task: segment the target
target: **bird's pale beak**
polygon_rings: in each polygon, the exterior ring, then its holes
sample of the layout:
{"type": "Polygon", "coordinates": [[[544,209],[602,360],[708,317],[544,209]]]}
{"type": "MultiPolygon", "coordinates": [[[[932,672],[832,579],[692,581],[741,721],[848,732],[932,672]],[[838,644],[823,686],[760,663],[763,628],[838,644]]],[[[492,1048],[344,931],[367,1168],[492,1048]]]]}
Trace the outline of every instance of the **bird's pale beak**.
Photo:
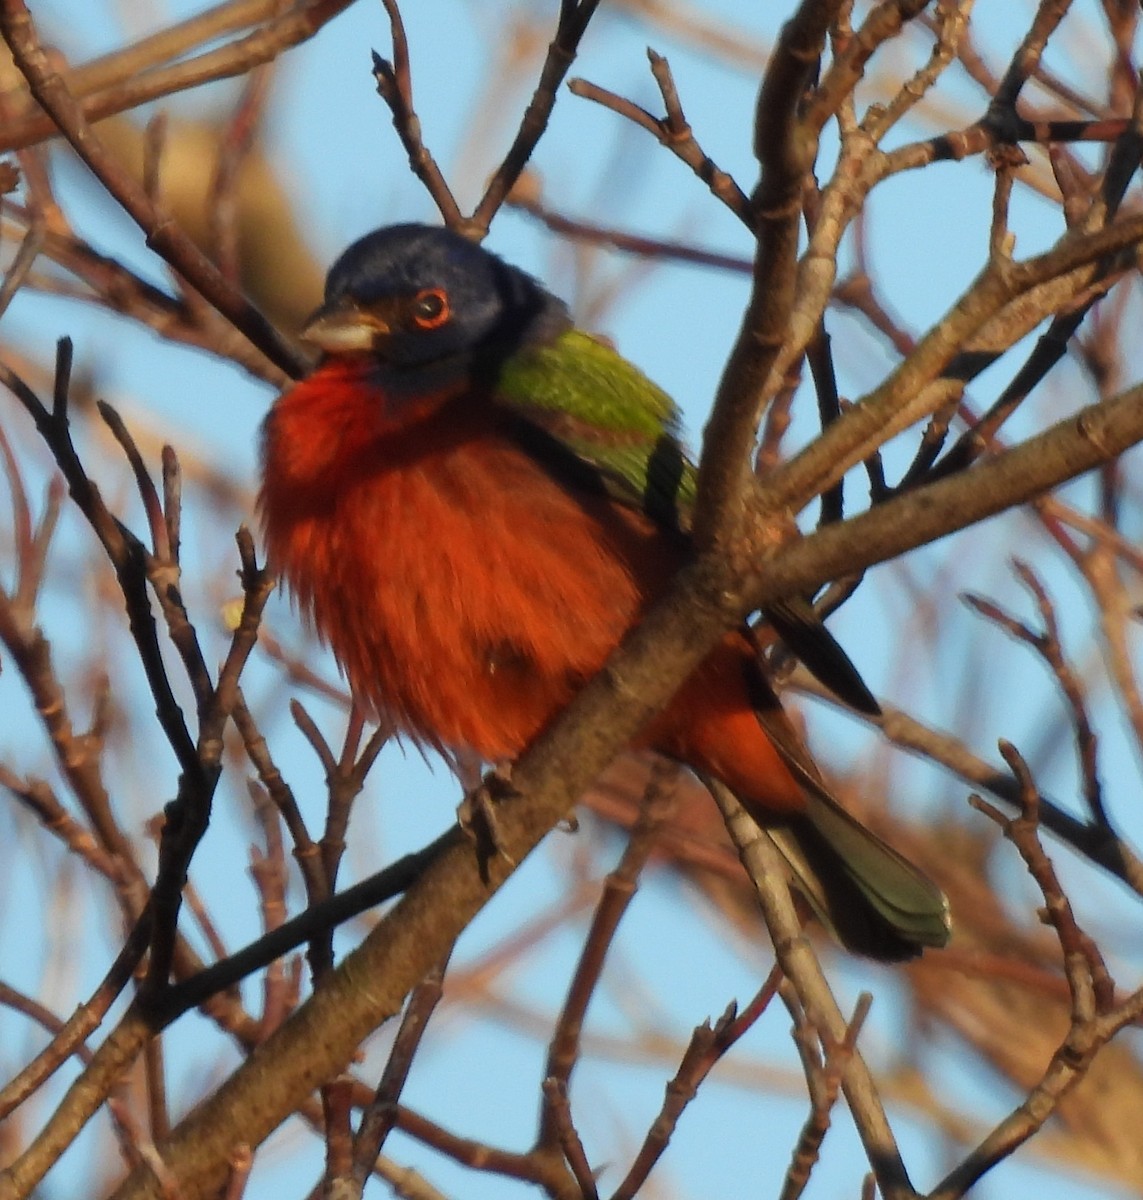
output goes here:
{"type": "Polygon", "coordinates": [[[390,325],[375,313],[360,307],[346,297],[319,307],[312,315],[300,333],[301,338],[327,353],[367,352],[373,349],[377,340],[390,332],[390,325]]]}

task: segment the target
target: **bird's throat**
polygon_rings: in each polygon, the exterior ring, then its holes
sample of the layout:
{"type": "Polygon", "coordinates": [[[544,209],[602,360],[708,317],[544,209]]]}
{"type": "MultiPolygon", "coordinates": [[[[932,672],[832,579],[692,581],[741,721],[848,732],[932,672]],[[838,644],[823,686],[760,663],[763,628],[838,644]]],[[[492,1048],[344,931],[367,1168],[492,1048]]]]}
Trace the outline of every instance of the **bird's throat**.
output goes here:
{"type": "Polygon", "coordinates": [[[263,460],[275,463],[275,486],[286,490],[328,487],[341,473],[354,467],[362,459],[377,461],[379,442],[398,440],[435,416],[466,390],[463,380],[454,380],[446,387],[428,392],[395,391],[385,385],[385,374],[371,355],[332,357],[310,376],[281,396],[263,425],[263,460]]]}

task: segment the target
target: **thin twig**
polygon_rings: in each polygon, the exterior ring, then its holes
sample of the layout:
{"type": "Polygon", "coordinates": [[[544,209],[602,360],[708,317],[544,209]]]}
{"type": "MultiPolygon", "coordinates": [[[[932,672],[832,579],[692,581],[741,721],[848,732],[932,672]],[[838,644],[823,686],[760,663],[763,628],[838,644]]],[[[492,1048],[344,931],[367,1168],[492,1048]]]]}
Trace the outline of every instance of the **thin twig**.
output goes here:
{"type": "Polygon", "coordinates": [[[81,158],[146,235],[148,244],[229,320],[283,372],[283,378],[301,374],[307,364],[242,293],[231,285],[173,220],[153,203],[142,186],[134,181],[94,131],[62,76],[51,67],[23,0],[2,0],[0,7],[0,30],[33,94],[81,158]]]}
{"type": "Polygon", "coordinates": [[[555,36],[549,46],[536,88],[524,114],[514,141],[490,181],[468,224],[478,237],[482,237],[489,227],[491,221],[518,180],[548,124],[560,86],[576,56],[582,38],[599,4],[599,0],[561,0],[560,13],[555,36]]]}
{"type": "MultiPolygon", "coordinates": [[[[605,959],[620,921],[635,893],[638,878],[655,843],[659,826],[667,822],[675,802],[679,767],[662,759],[653,765],[640,814],[619,864],[608,876],[549,1045],[543,1080],[554,1082],[556,1095],[565,1094],[578,1055],[584,1015],[601,975],[605,959]]],[[[551,1151],[560,1141],[555,1115],[546,1101],[542,1108],[536,1146],[551,1151]]]]}
{"type": "Polygon", "coordinates": [[[447,226],[458,230],[464,228],[464,217],[436,161],[424,143],[419,119],[414,109],[407,39],[397,0],[382,0],[389,18],[393,48],[392,63],[373,51],[373,70],[378,93],[390,109],[394,127],[408,155],[410,170],[420,179],[439,210],[447,226]]]}
{"type": "MultiPolygon", "coordinates": [[[[785,878],[785,869],[776,846],[755,826],[729,790],[715,779],[707,783],[720,809],[761,904],[782,970],[795,988],[808,1017],[820,1031],[840,1045],[846,1038],[847,1024],[836,1004],[813,950],[802,931],[785,878]]],[[[861,1055],[855,1051],[842,1065],[842,1086],[868,1157],[886,1198],[911,1197],[915,1194],[876,1089],[876,1085],[861,1055]]]]}
{"type": "Polygon", "coordinates": [[[1028,768],[1013,746],[1001,742],[1001,752],[1021,788],[1021,816],[1010,820],[975,796],[973,806],[995,821],[1016,847],[1045,899],[1045,920],[1053,926],[1059,939],[1072,1001],[1070,1027],[1037,1084],[1019,1106],[1005,1119],[930,1193],[931,1200],[958,1200],[985,1174],[1041,1128],[1056,1109],[1061,1099],[1084,1077],[1097,1053],[1116,1032],[1143,1014],[1143,988],[1116,1004],[1114,984],[1095,944],[1078,925],[1052,865],[1040,843],[1038,833],[1039,795],[1028,768]]]}
{"type": "Polygon", "coordinates": [[[415,1056],[432,1015],[442,995],[444,974],[447,964],[440,964],[412,992],[373,1101],[364,1112],[354,1141],[352,1178],[360,1195],[396,1119],[397,1106],[415,1056]]]}
{"type": "Polygon", "coordinates": [[[1054,607],[1045,587],[1028,564],[1016,559],[1012,566],[1034,599],[1043,624],[1042,632],[1033,630],[992,603],[968,593],[962,598],[974,609],[1035,650],[1049,667],[1062,692],[1071,714],[1085,798],[1094,822],[1103,830],[1111,830],[1103,802],[1098,770],[1098,740],[1089,717],[1082,683],[1064,654],[1054,607]]]}
{"type": "Polygon", "coordinates": [[[707,1021],[695,1029],[676,1074],[666,1086],[664,1101],[625,1177],[612,1195],[611,1200],[630,1200],[637,1195],[667,1146],[683,1110],[696,1096],[700,1085],[714,1066],[753,1025],[768,1007],[782,979],[781,970],[776,964],[756,995],[740,1014],[732,1003],[713,1026],[707,1021]]]}
{"type": "Polygon", "coordinates": [[[719,168],[701,147],[685,117],[666,59],[649,49],[648,57],[665,106],[665,116],[659,119],[631,101],[583,79],[571,79],[567,88],[574,94],[607,108],[644,129],[688,166],[707,186],[713,195],[729,208],[752,231],[754,223],[750,200],[745,193],[728,173],[719,168]]]}

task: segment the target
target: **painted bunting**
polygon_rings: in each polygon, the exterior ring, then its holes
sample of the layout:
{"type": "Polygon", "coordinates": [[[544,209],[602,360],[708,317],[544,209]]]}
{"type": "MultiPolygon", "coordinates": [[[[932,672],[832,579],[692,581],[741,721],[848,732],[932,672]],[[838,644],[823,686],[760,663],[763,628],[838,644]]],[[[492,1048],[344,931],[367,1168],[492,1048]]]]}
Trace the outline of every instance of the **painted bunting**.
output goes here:
{"type": "MultiPolygon", "coordinates": [[[[269,560],[337,658],[358,697],[423,745],[503,761],[517,756],[605,660],[688,555],[688,513],[696,477],[679,441],[677,409],[668,396],[606,344],[574,328],[565,305],[525,274],[454,232],[428,226],[398,225],[370,233],[346,250],[329,272],[324,300],[303,334],[324,353],[316,371],[278,398],[264,424],[261,508],[269,560]]],[[[948,902],[928,878],[839,807],[774,696],[746,629],[726,634],[641,737],[640,743],[723,781],[782,848],[799,890],[844,945],[874,958],[897,961],[948,941],[948,902]]],[[[847,657],[801,599],[766,613],[790,648],[840,693],[862,708],[877,707],[847,657]]]]}

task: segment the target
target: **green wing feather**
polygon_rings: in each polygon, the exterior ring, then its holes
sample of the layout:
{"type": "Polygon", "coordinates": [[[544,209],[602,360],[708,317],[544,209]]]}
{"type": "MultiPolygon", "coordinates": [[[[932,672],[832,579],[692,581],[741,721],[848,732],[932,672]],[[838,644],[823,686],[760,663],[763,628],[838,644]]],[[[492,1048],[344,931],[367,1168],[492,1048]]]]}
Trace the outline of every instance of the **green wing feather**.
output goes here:
{"type": "Polygon", "coordinates": [[[497,385],[497,400],[542,430],[583,463],[597,470],[601,484],[616,500],[641,509],[662,523],[687,529],[695,492],[696,472],[679,439],[679,411],[671,398],[634,366],[606,344],[578,330],[568,330],[551,343],[522,348],[503,365],[497,385]]]}
{"type": "MultiPolygon", "coordinates": [[[[679,409],[667,394],[607,344],[573,328],[547,343],[522,347],[502,365],[496,389],[497,399],[593,472],[600,486],[618,501],[639,509],[668,528],[688,531],[696,486],[696,470],[679,437],[679,409]]],[[[876,714],[880,709],[847,655],[823,625],[806,597],[787,597],[765,613],[787,646],[825,685],[858,710],[876,714]]]]}

